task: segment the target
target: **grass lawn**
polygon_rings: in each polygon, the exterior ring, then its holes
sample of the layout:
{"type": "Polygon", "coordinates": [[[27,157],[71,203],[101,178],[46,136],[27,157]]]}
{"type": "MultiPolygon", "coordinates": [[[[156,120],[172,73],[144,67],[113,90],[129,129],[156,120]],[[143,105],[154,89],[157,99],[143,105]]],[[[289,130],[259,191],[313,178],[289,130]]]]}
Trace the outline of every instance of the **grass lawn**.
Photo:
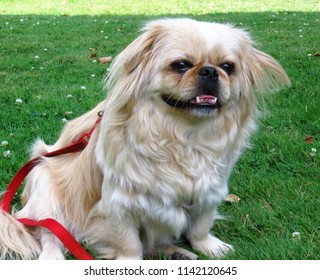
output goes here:
{"type": "Polygon", "coordinates": [[[245,1],[188,1],[122,1],[84,1],[1,0],[0,9],[0,191],[4,191],[15,172],[27,161],[30,145],[39,136],[49,143],[55,142],[65,121],[83,114],[105,97],[100,83],[109,66],[97,62],[99,57],[116,55],[137,36],[139,28],[146,20],[164,17],[189,17],[201,20],[227,22],[249,30],[258,43],[259,48],[275,57],[285,68],[292,81],[292,86],[278,94],[266,95],[264,102],[267,110],[260,120],[260,129],[252,139],[252,148],[244,153],[237,165],[229,182],[230,192],[241,198],[239,202],[222,204],[221,211],[229,220],[218,222],[214,229],[215,235],[235,246],[235,251],[227,255],[226,259],[320,259],[320,57],[313,54],[320,53],[320,1],[285,1],[281,0],[245,1]]]}

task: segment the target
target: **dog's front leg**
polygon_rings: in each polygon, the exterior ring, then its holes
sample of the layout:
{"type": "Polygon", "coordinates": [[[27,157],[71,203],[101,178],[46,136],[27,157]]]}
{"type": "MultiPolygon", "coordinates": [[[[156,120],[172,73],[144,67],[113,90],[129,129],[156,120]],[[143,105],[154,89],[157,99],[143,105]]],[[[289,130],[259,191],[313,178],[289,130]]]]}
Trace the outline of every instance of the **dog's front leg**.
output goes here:
{"type": "Polygon", "coordinates": [[[105,201],[101,199],[92,210],[88,218],[86,229],[86,234],[87,238],[94,246],[99,254],[99,257],[105,259],[141,259],[143,256],[143,246],[141,240],[138,226],[134,223],[133,218],[131,213],[123,207],[116,205],[111,206],[111,201],[105,201]]]}
{"type": "Polygon", "coordinates": [[[137,260],[142,259],[143,255],[143,247],[140,239],[139,232],[136,228],[131,226],[127,224],[121,224],[117,229],[115,233],[115,244],[117,247],[117,254],[116,259],[119,260],[137,260]]]}
{"type": "Polygon", "coordinates": [[[232,246],[222,241],[216,237],[210,234],[210,230],[213,225],[213,223],[216,214],[214,209],[209,209],[199,215],[193,216],[188,228],[186,235],[186,237],[189,241],[193,249],[197,250],[210,257],[215,258],[222,258],[228,251],[233,250],[232,246]]]}
{"type": "Polygon", "coordinates": [[[41,253],[39,256],[39,260],[65,260],[63,252],[64,251],[64,247],[57,237],[47,230],[43,228],[39,229],[39,230],[41,249],[41,253]]]}

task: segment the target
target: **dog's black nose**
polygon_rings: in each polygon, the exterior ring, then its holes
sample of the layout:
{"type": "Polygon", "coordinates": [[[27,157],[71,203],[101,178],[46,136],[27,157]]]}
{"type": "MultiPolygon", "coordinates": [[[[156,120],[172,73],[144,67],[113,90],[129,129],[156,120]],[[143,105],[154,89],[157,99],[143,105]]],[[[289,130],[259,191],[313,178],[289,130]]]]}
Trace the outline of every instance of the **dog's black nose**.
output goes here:
{"type": "Polygon", "coordinates": [[[208,78],[214,80],[216,80],[219,76],[219,74],[217,70],[215,69],[217,68],[211,67],[204,67],[200,70],[199,75],[200,76],[204,78],[208,78]]]}

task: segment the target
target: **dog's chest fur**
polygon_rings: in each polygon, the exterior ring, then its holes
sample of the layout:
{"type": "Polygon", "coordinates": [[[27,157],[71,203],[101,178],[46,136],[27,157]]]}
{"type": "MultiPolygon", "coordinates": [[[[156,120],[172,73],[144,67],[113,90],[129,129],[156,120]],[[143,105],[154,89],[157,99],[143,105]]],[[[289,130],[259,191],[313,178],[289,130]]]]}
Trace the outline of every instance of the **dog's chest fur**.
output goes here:
{"type": "Polygon", "coordinates": [[[221,135],[227,135],[224,130],[213,135],[213,130],[210,124],[203,127],[197,127],[189,131],[170,117],[163,116],[159,117],[155,116],[156,112],[138,112],[135,119],[122,128],[121,135],[126,135],[125,142],[108,142],[105,147],[106,154],[104,160],[108,161],[104,168],[105,184],[103,191],[108,200],[109,205],[116,205],[116,207],[139,217],[138,223],[160,225],[173,235],[179,236],[188,225],[189,218],[204,211],[215,210],[227,194],[227,182],[232,166],[237,159],[238,145],[230,145],[230,139],[221,139],[221,135]],[[112,152],[111,146],[117,150],[112,152]]]}
{"type": "Polygon", "coordinates": [[[130,213],[139,217],[138,223],[149,226],[154,224],[156,228],[155,230],[159,231],[159,227],[177,237],[186,229],[191,216],[200,214],[202,211],[210,209],[213,211],[219,206],[227,193],[227,189],[226,178],[222,176],[225,171],[225,167],[213,161],[214,159],[196,150],[192,149],[186,153],[178,155],[168,151],[171,150],[168,146],[165,150],[171,155],[171,160],[165,160],[160,158],[148,157],[136,154],[135,158],[127,161],[122,174],[110,169],[109,176],[109,183],[108,194],[110,205],[117,205],[116,209],[125,209],[130,213]]]}

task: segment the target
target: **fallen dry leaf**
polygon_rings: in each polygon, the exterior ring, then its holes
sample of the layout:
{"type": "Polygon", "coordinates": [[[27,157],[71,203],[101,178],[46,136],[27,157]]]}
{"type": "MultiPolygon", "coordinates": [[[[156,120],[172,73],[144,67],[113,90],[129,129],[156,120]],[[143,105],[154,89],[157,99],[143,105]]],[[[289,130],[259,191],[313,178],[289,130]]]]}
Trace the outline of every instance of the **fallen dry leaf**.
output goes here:
{"type": "Polygon", "coordinates": [[[233,194],[229,194],[225,199],[226,202],[234,203],[240,201],[240,199],[237,195],[233,194]]]}
{"type": "Polygon", "coordinates": [[[96,53],[92,53],[91,55],[90,53],[90,58],[93,58],[97,56],[96,53]]]}
{"type": "Polygon", "coordinates": [[[312,56],[319,57],[320,56],[320,52],[317,52],[312,55],[312,56]]]}
{"type": "Polygon", "coordinates": [[[108,63],[112,61],[112,57],[110,56],[106,56],[108,57],[102,57],[98,59],[99,63],[104,64],[108,63]]]}
{"type": "Polygon", "coordinates": [[[309,143],[315,143],[315,137],[313,136],[306,136],[305,140],[304,141],[304,142],[309,143]]]}

